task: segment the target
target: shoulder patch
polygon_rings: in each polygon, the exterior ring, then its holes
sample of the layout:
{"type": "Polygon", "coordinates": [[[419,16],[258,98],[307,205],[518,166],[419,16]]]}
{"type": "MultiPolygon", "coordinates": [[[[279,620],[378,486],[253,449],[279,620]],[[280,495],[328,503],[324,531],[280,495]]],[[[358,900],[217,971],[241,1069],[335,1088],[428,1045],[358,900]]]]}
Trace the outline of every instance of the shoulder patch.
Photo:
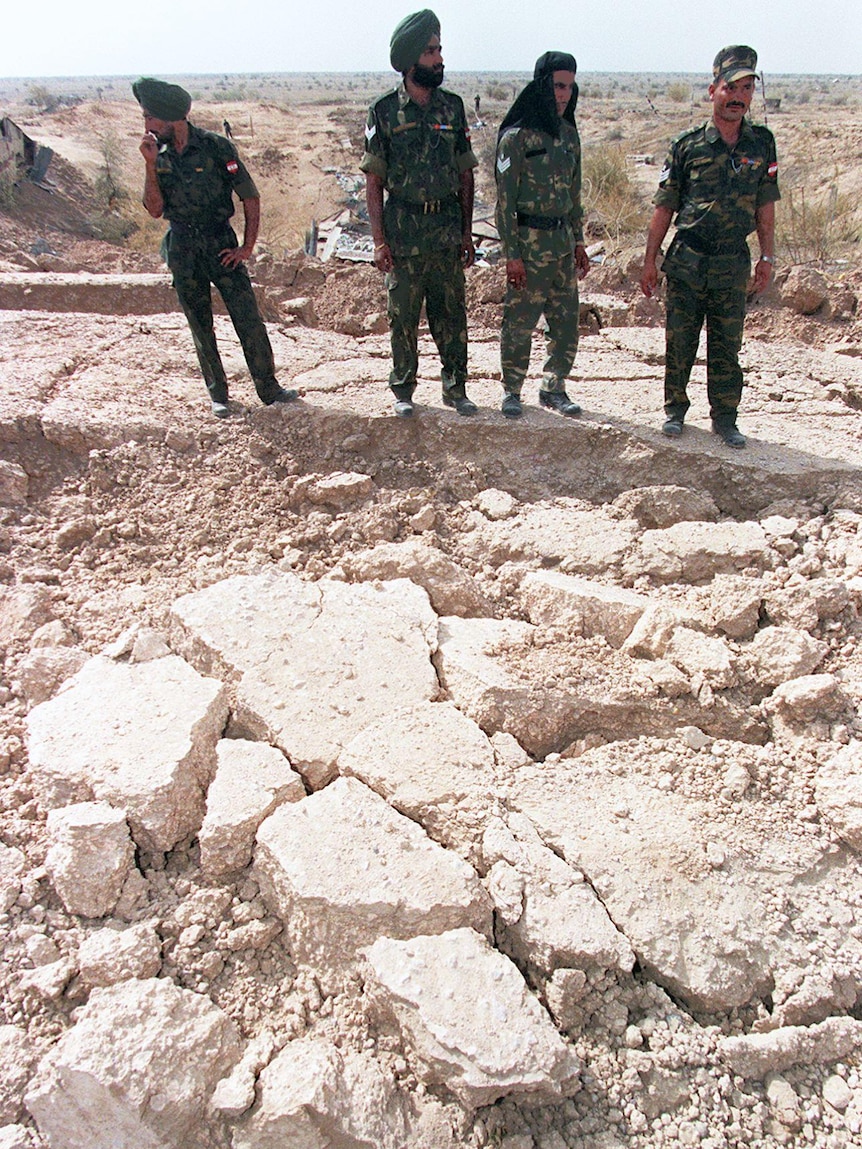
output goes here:
{"type": "Polygon", "coordinates": [[[670,167],[667,165],[665,165],[662,170],[659,176],[658,183],[662,184],[669,178],[670,174],[670,167]]]}
{"type": "Polygon", "coordinates": [[[375,123],[365,126],[365,136],[366,140],[370,141],[375,135],[377,131],[377,127],[375,123]]]}
{"type": "Polygon", "coordinates": [[[511,156],[502,157],[504,156],[499,156],[496,164],[497,170],[500,174],[504,174],[508,170],[511,165],[511,156]]]}
{"type": "Polygon", "coordinates": [[[770,163],[767,170],[767,173],[770,178],[774,178],[777,177],[778,171],[778,165],[777,160],[776,162],[770,163]]]}
{"type": "Polygon", "coordinates": [[[235,160],[232,159],[227,162],[226,166],[226,170],[231,174],[235,174],[239,169],[239,163],[235,160]]]}

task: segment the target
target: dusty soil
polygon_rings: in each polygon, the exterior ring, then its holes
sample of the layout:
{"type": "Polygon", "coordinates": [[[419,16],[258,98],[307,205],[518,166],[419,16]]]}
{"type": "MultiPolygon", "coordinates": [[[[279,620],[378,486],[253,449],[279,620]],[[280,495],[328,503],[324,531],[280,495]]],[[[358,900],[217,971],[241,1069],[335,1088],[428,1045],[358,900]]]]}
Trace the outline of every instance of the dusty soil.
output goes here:
{"type": "MultiPolygon", "coordinates": [[[[0,637],[0,839],[25,851],[29,869],[25,892],[1,920],[0,1021],[26,1028],[41,1052],[74,1023],[75,997],[40,1000],[18,988],[34,932],[71,952],[93,925],[66,914],[44,874],[46,812],[30,782],[23,720],[32,704],[20,676],[38,626],[57,619],[82,651],[95,654],[133,624],[164,628],[169,605],[182,593],[276,562],[314,581],[371,545],[410,538],[419,514],[429,541],[476,578],[500,618],[523,616],[519,585],[525,570],[542,568],[542,556],[499,563],[468,544],[478,498],[490,488],[504,491],[549,520],[574,500],[597,513],[626,492],[671,485],[710,495],[722,520],[742,522],[780,513],[797,519],[799,546],[784,578],[796,583],[822,575],[849,582],[860,573],[847,557],[862,515],[862,326],[856,301],[862,289],[858,242],[824,270],[833,306],[804,317],[782,304],[778,287],[752,305],[743,355],[747,384],[740,423],[750,439],[745,452],[729,452],[709,433],[702,359],[696,369],[689,427],[679,444],[661,438],[662,306],[639,298],[635,241],[585,281],[584,296],[610,296],[585,326],[572,393],[585,408],[580,420],[563,420],[534,405],[542,348],[537,336],[526,417],[514,426],[499,415],[498,323],[503,286],[499,267],[476,268],[469,274],[471,395],[482,410],[469,421],[442,407],[432,343],[424,331],[417,416],[409,423],[390,416],[383,288],[373,268],[319,263],[296,253],[308,224],[342,207],[345,194],[334,173],[354,173],[362,131],[364,90],[323,102],[202,103],[194,118],[204,127],[234,122],[240,148],[263,194],[264,226],[256,269],[283,385],[299,387],[302,399],[289,409],[258,406],[230,323],[216,319],[231,386],[233,418],[212,420],[184,320],[179,311],[142,316],[68,313],[21,308],[0,313],[0,434],[4,459],[27,473],[27,495],[0,508],[0,593],[33,592],[34,611],[0,637]],[[375,499],[360,511],[334,514],[290,498],[300,476],[359,471],[374,477],[375,499]],[[78,537],[63,528],[84,517],[96,528],[78,537]],[[287,306],[297,296],[311,300],[311,312],[287,306]]],[[[762,1005],[723,1016],[699,1017],[679,1007],[663,1033],[669,1067],[683,1068],[695,1099],[686,1119],[660,1111],[632,1123],[635,1086],[624,1075],[623,1038],[600,1011],[574,1040],[589,1069],[577,1101],[535,1112],[513,1104],[452,1118],[451,1146],[506,1143],[514,1149],[612,1147],[786,1145],[836,1149],[861,1144],[862,1129],[821,1099],[825,1079],[836,1074],[848,1082],[862,1112],[862,1071],[858,1050],[838,1065],[800,1065],[787,1075],[803,1105],[798,1125],[775,1120],[762,1083],[735,1081],[712,1095],[706,1087],[715,1033],[749,1032],[762,1005]]],[[[137,189],[137,109],[118,94],[41,117],[20,103],[7,109],[26,132],[56,148],[52,193],[22,183],[13,207],[0,211],[0,272],[157,272],[157,232],[134,207],[127,210],[140,229],[124,247],[101,240],[92,183],[100,165],[99,136],[111,131],[121,140],[124,184],[137,189]]],[[[199,952],[173,950],[161,974],[207,994],[233,1016],[249,1038],[278,1015],[291,1033],[325,1022],[361,1042],[368,1034],[321,999],[311,970],[296,971],[283,947],[268,956],[237,954],[217,977],[208,978],[199,952]],[[285,978],[293,978],[289,1003],[278,995],[285,978]]],[[[795,158],[839,135],[850,142],[836,177],[843,193],[860,189],[862,116],[856,103],[835,107],[814,102],[804,116],[775,119],[780,152],[795,158]]],[[[862,739],[862,722],[856,713],[781,748],[790,772],[770,811],[774,833],[794,849],[797,804],[810,801],[812,771],[838,745],[862,739]]],[[[155,896],[146,914],[161,924],[204,887],[193,840],[167,856],[141,859],[155,896]]],[[[615,665],[602,649],[560,636],[524,673],[587,678],[600,670],[611,690],[615,665]]],[[[659,151],[686,116],[671,105],[660,106],[660,124],[621,101],[613,112],[636,151],[659,151]]],[[[818,634],[830,643],[823,671],[856,680],[862,628],[854,606],[818,634]]],[[[584,139],[602,140],[612,118],[584,101],[584,139]]],[[[647,1010],[654,987],[644,976],[627,988],[629,1011],[647,1010]]],[[[654,740],[655,778],[676,751],[671,740],[654,740]]],[[[685,779],[691,797],[710,798],[710,783],[695,773],[685,779]]],[[[229,887],[234,902],[254,901],[258,891],[242,879],[229,887]]],[[[614,571],[607,580],[650,592],[649,580],[614,571]]],[[[722,757],[749,763],[749,750],[728,738],[722,757]]],[[[859,1017],[862,971],[854,970],[858,992],[846,1013],[859,1017]]],[[[627,732],[621,728],[607,753],[626,753],[627,732]]],[[[859,886],[838,899],[858,913],[859,886]]],[[[479,196],[493,204],[488,172],[483,171],[479,196]]],[[[694,589],[681,581],[665,593],[682,599],[694,589]]],[[[825,958],[812,937],[811,967],[825,958]]],[[[821,825],[818,845],[835,840],[821,825]]]]}

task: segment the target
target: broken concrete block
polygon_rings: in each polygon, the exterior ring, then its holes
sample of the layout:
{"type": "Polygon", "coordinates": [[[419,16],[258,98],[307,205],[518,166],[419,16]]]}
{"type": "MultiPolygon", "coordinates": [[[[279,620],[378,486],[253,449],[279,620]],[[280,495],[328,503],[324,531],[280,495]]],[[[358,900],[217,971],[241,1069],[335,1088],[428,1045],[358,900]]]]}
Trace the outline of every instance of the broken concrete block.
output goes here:
{"type": "Polygon", "coordinates": [[[548,978],[558,968],[594,968],[630,971],[635,964],[635,955],[628,941],[615,926],[593,889],[585,882],[583,873],[571,867],[544,845],[528,818],[512,813],[505,824],[500,818],[490,820],[483,839],[483,856],[486,867],[504,862],[514,869],[522,881],[521,914],[511,922],[505,914],[497,929],[499,947],[522,969],[531,969],[548,978]]]}
{"type": "Polygon", "coordinates": [[[823,718],[836,718],[848,704],[848,700],[835,676],[828,674],[804,675],[782,683],[764,700],[763,705],[767,712],[779,713],[790,725],[805,725],[823,718]]]}
{"type": "Polygon", "coordinates": [[[817,805],[823,817],[831,824],[842,839],[855,850],[862,851],[862,743],[855,741],[839,750],[817,773],[815,795],[817,805]]]}
{"type": "Polygon", "coordinates": [[[434,937],[420,936],[403,942],[383,936],[365,951],[368,966],[367,981],[373,1006],[385,1020],[397,1025],[421,1079],[429,1086],[444,1086],[468,1109],[491,1104],[502,1096],[516,1094],[536,1103],[556,1101],[577,1091],[579,1064],[573,1050],[561,1038],[514,965],[475,931],[464,927],[434,937]]]}
{"type": "Polygon", "coordinates": [[[217,762],[216,775],[207,792],[207,811],[199,835],[201,869],[207,874],[219,875],[242,869],[250,863],[255,835],[260,824],[281,802],[298,802],[307,795],[300,777],[292,768],[282,752],[265,743],[234,739],[223,739],[216,747],[217,762]]]}
{"type": "Polygon", "coordinates": [[[846,584],[838,580],[823,578],[807,579],[799,584],[787,584],[768,593],[765,599],[765,609],[774,624],[785,624],[800,630],[812,632],[822,620],[837,617],[850,603],[850,593],[846,584]]]}
{"type": "Polygon", "coordinates": [[[369,474],[334,472],[326,475],[306,475],[297,480],[292,493],[292,499],[304,498],[315,504],[324,504],[338,510],[344,510],[371,495],[374,489],[374,480],[369,474]]]}
{"type": "Polygon", "coordinates": [[[738,640],[751,638],[757,630],[763,596],[763,587],[760,580],[740,575],[717,574],[710,587],[709,614],[712,625],[730,638],[738,640]]]}
{"type": "Polygon", "coordinates": [[[238,1125],[233,1136],[233,1149],[354,1149],[404,1149],[409,1122],[391,1079],[371,1057],[345,1048],[341,1050],[325,1037],[309,1035],[288,1043],[261,1073],[259,1081],[259,1103],[246,1120],[238,1125]]]}
{"type": "Polygon", "coordinates": [[[184,1144],[186,1136],[204,1120],[208,1096],[239,1058],[241,1043],[232,1020],[204,996],[179,988],[165,979],[131,980],[112,987],[95,989],[76,1023],[41,1061],[24,1100],[44,1139],[65,1149],[160,1149],[184,1144]]]}
{"type": "Polygon", "coordinates": [[[637,488],[625,491],[614,500],[612,505],[628,517],[635,518],[643,529],[662,529],[682,521],[716,521],[720,513],[714,501],[708,493],[700,490],[671,485],[657,485],[637,488]]]}
{"type": "Polygon", "coordinates": [[[237,576],[178,600],[173,608],[174,647],[180,646],[203,673],[215,666],[236,682],[237,720],[256,738],[280,747],[314,790],[332,779],[339,750],[366,726],[400,706],[435,698],[440,688],[430,659],[436,645],[436,618],[425,592],[408,581],[352,585],[326,579],[314,584],[272,569],[256,576],[237,576]]]}
{"type": "Polygon", "coordinates": [[[695,583],[710,580],[718,573],[733,573],[745,567],[769,569],[774,561],[765,532],[758,522],[685,522],[660,530],[647,530],[641,535],[639,548],[625,564],[631,574],[647,574],[658,581],[695,583]]]}
{"type": "Polygon", "coordinates": [[[199,828],[204,816],[204,795],[215,767],[215,748],[228,714],[227,692],[221,683],[200,676],[181,659],[173,656],[131,666],[99,656],[90,660],[60,694],[34,708],[27,717],[30,765],[49,806],[96,798],[126,812],[135,842],[144,850],[166,851],[199,828]]]}
{"type": "Polygon", "coordinates": [[[527,572],[520,587],[531,623],[567,627],[573,633],[589,637],[601,634],[611,647],[620,648],[650,604],[649,599],[624,589],[553,571],[527,572]]]}
{"type": "Polygon", "coordinates": [[[783,682],[812,674],[828,652],[827,644],[813,638],[805,632],[786,626],[770,626],[759,631],[744,649],[740,658],[740,665],[751,680],[763,687],[773,688],[783,682]]]}
{"type": "Polygon", "coordinates": [[[441,551],[417,538],[410,538],[403,542],[381,544],[367,551],[345,557],[341,564],[350,581],[390,580],[404,577],[425,589],[437,615],[455,615],[463,617],[489,617],[494,615],[494,607],[471,576],[441,551]]]}
{"type": "Polygon", "coordinates": [[[452,703],[424,703],[395,712],[369,726],[348,745],[338,758],[339,774],[356,777],[387,800],[398,811],[424,827],[430,838],[470,858],[488,820],[497,808],[494,752],[486,735],[474,721],[460,712],[452,703]]]}
{"type": "Polygon", "coordinates": [[[161,940],[154,926],[149,923],[143,922],[123,930],[105,927],[87,936],[79,948],[77,958],[78,972],[83,984],[88,987],[114,985],[132,978],[147,979],[157,976],[161,966],[161,940]]]}
{"type": "Polygon", "coordinates": [[[63,682],[77,673],[88,660],[90,656],[79,647],[61,646],[36,648],[22,659],[18,666],[18,680],[28,705],[33,706],[45,701],[55,694],[63,682]]]}
{"type": "Polygon", "coordinates": [[[684,671],[687,676],[700,679],[717,689],[729,688],[736,683],[736,675],[730,649],[724,639],[709,636],[688,627],[680,626],[674,630],[664,652],[664,657],[684,671]]]}
{"type": "Polygon", "coordinates": [[[299,803],[283,805],[264,821],[258,832],[253,872],[271,909],[284,923],[295,959],[342,967],[360,947],[383,935],[399,938],[469,926],[491,936],[491,907],[473,867],[435,843],[416,825],[356,779],[339,779],[299,803]]]}
{"type": "Polygon", "coordinates": [[[105,802],[80,803],[49,811],[47,825],[50,844],[45,863],[55,889],[69,913],[97,919],[110,913],[116,905],[134,861],[134,850],[124,812],[113,808],[105,802]]]}
{"type": "Polygon", "coordinates": [[[622,650],[633,658],[664,659],[670,643],[677,628],[681,623],[679,616],[664,606],[650,606],[640,617],[622,645],[622,650]]]}
{"type": "Polygon", "coordinates": [[[13,1025],[0,1025],[0,1108],[0,1124],[4,1125],[18,1121],[24,1117],[23,1096],[24,1090],[31,1077],[34,1064],[38,1058],[37,1048],[25,1030],[13,1025]]]}
{"type": "Polygon", "coordinates": [[[8,847],[0,842],[0,911],[4,912],[10,909],[15,903],[21,891],[21,879],[26,869],[26,857],[17,847],[8,847]]]}
{"type": "Polygon", "coordinates": [[[761,1033],[724,1037],[719,1041],[718,1056],[732,1071],[747,1079],[762,1079],[770,1072],[782,1072],[797,1064],[830,1064],[844,1059],[862,1046],[862,1021],[847,1017],[831,1017],[818,1024],[808,1027],[792,1026],[761,1033]]]}

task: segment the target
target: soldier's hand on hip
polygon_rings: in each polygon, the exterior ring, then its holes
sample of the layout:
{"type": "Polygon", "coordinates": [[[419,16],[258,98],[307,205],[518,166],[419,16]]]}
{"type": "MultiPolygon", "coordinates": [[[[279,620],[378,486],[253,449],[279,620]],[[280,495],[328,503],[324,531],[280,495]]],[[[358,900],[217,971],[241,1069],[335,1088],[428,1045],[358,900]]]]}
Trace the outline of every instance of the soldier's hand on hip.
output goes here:
{"type": "Polygon", "coordinates": [[[522,259],[513,259],[507,260],[506,267],[506,271],[507,283],[516,290],[522,290],[526,287],[527,279],[525,264],[522,259]]]}
{"type": "Polygon", "coordinates": [[[249,258],[252,254],[251,250],[243,247],[232,248],[224,249],[219,252],[219,258],[222,265],[228,268],[234,268],[249,258]]]}

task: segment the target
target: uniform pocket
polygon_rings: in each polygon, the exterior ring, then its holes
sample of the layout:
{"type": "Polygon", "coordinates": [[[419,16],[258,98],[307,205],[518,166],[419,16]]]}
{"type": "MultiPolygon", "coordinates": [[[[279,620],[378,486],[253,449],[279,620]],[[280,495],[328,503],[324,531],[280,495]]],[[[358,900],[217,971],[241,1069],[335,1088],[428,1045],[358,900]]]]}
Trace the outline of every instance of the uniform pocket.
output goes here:
{"type": "Polygon", "coordinates": [[[664,258],[662,269],[666,276],[699,290],[706,286],[707,271],[706,256],[685,244],[677,234],[673,240],[664,258]]]}

